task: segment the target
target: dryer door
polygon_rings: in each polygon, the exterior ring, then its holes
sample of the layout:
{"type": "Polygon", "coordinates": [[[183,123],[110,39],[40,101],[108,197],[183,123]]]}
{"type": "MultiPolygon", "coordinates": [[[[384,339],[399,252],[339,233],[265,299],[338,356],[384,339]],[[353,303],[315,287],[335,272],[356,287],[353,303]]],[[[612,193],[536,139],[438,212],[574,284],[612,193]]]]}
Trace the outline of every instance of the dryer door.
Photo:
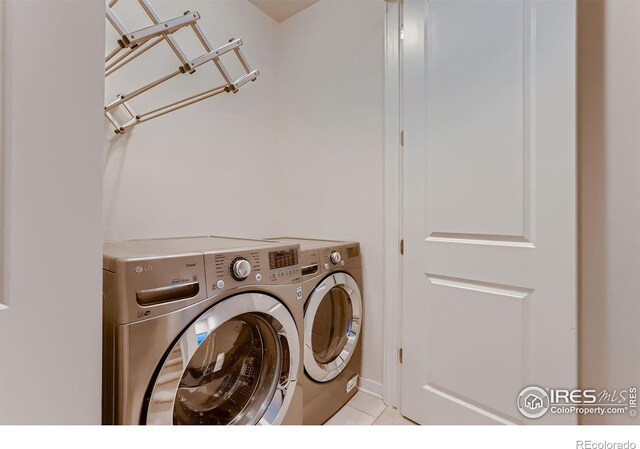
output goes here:
{"type": "Polygon", "coordinates": [[[304,363],[305,369],[310,377],[319,382],[326,382],[335,378],[347,365],[355,350],[360,334],[362,315],[362,303],[361,294],[355,279],[346,273],[335,273],[326,278],[314,289],[306,305],[304,321],[304,363]]]}
{"type": "Polygon", "coordinates": [[[278,424],[282,422],[295,390],[300,359],[299,341],[295,321],[285,306],[275,298],[265,294],[244,293],[229,298],[215,305],[202,314],[184,331],[166,357],[153,383],[144,422],[148,424],[278,424]]]}

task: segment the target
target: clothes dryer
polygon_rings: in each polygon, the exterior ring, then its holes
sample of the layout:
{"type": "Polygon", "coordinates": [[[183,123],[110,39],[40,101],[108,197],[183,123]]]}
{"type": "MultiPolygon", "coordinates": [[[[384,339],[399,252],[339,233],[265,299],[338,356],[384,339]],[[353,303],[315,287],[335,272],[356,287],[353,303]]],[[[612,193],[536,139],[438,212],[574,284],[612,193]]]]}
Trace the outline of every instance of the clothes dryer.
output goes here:
{"type": "Polygon", "coordinates": [[[305,300],[303,349],[304,373],[302,380],[304,405],[303,410],[303,424],[323,424],[356,394],[362,359],[361,339],[363,310],[362,287],[362,269],[360,247],[357,242],[347,242],[289,238],[269,239],[284,244],[299,244],[301,249],[300,258],[303,294],[305,300]]]}

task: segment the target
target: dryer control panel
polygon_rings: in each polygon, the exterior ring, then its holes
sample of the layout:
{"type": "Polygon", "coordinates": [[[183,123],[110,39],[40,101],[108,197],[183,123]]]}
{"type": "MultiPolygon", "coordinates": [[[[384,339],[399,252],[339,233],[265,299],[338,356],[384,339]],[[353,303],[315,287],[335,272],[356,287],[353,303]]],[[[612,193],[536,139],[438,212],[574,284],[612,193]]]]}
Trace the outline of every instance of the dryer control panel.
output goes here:
{"type": "Polygon", "coordinates": [[[277,285],[294,283],[300,281],[301,271],[299,257],[300,250],[298,245],[286,245],[277,247],[269,247],[244,251],[222,251],[209,253],[205,252],[205,261],[208,296],[212,296],[233,288],[266,285],[277,285]]]}
{"type": "Polygon", "coordinates": [[[325,246],[320,248],[308,249],[302,252],[301,259],[301,273],[304,278],[321,274],[325,274],[334,271],[340,271],[344,269],[355,269],[361,267],[361,260],[359,243],[329,243],[325,246]]]}
{"type": "Polygon", "coordinates": [[[355,243],[349,244],[337,245],[319,249],[319,260],[320,258],[321,271],[326,272],[338,270],[345,268],[357,268],[361,267],[359,244],[355,243]]]}

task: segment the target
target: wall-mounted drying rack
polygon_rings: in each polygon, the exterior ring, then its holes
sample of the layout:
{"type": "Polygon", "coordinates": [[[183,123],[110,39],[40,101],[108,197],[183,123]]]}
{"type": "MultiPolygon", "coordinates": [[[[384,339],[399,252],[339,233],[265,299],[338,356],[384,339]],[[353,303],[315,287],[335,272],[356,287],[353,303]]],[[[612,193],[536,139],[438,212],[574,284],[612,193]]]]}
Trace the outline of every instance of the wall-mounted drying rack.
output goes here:
{"type": "Polygon", "coordinates": [[[258,77],[260,71],[251,69],[240,49],[243,43],[241,39],[231,39],[228,43],[217,49],[213,48],[197,22],[201,18],[198,12],[187,11],[181,16],[162,22],[148,0],[137,0],[154,25],[135,31],[129,31],[112,9],[118,0],[106,0],[106,17],[118,34],[117,47],[105,57],[105,78],[131,62],[161,42],[165,40],[180,62],[180,66],[174,71],[127,94],[120,94],[110,103],[105,106],[105,114],[115,128],[115,133],[122,134],[134,126],[177,110],[224,92],[237,92],[240,87],[258,77]],[[181,74],[193,74],[196,68],[211,61],[223,77],[225,84],[147,112],[138,114],[134,112],[128,101],[181,74]],[[173,32],[186,27],[191,28],[204,48],[206,53],[194,59],[189,60],[173,36],[173,32]],[[245,72],[240,78],[233,80],[219,58],[232,51],[236,54],[245,72]],[[121,105],[130,116],[130,120],[119,124],[112,112],[121,105]]]}

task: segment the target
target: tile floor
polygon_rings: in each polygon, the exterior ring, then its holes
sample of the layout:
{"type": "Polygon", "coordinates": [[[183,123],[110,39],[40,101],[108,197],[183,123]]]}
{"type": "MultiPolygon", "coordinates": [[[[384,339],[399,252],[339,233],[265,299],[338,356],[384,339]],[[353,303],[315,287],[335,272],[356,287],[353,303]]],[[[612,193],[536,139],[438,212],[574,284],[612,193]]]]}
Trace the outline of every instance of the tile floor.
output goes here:
{"type": "Polygon", "coordinates": [[[416,425],[413,422],[404,418],[398,410],[392,407],[387,407],[382,400],[360,390],[349,402],[328,421],[325,425],[416,425]]]}

